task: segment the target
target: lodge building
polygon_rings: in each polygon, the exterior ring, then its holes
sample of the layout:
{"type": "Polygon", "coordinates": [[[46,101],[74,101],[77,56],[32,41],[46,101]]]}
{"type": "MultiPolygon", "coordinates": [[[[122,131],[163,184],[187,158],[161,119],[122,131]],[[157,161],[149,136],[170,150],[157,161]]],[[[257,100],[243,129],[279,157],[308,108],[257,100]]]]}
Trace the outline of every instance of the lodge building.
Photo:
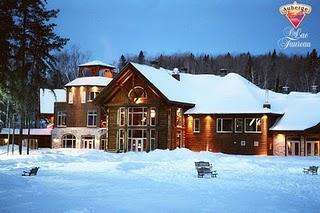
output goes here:
{"type": "Polygon", "coordinates": [[[56,102],[54,107],[55,119],[55,127],[52,132],[52,148],[75,148],[100,149],[111,152],[144,151],[150,151],[156,149],[173,149],[183,147],[196,151],[208,151],[234,154],[319,156],[320,126],[320,94],[315,91],[311,93],[293,92],[286,94],[272,92],[261,89],[237,74],[231,73],[224,76],[208,75],[196,75],[184,73],[180,73],[177,69],[171,70],[133,63],[128,63],[116,76],[112,66],[98,62],[80,65],[80,77],[66,85],[66,102],[56,102]]]}

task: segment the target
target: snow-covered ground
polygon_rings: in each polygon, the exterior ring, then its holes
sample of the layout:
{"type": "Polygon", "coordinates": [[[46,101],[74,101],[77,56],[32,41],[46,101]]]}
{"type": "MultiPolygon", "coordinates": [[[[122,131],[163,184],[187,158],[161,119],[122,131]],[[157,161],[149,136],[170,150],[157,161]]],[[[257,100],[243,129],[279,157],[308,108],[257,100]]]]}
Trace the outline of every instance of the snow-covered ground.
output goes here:
{"type": "MultiPolygon", "coordinates": [[[[198,153],[183,149],[171,151],[163,150],[157,150],[150,153],[130,153],[116,154],[93,150],[80,150],[60,149],[56,150],[42,149],[25,156],[0,154],[0,212],[145,212],[320,212],[320,175],[307,175],[302,173],[303,167],[320,164],[320,157],[284,157],[262,156],[239,156],[205,152],[198,153]],[[218,178],[197,178],[194,162],[199,160],[210,161],[218,172],[218,178]],[[37,176],[29,177],[22,177],[21,172],[35,166],[41,166],[37,176]]],[[[5,150],[3,146],[0,153],[5,150]]]]}

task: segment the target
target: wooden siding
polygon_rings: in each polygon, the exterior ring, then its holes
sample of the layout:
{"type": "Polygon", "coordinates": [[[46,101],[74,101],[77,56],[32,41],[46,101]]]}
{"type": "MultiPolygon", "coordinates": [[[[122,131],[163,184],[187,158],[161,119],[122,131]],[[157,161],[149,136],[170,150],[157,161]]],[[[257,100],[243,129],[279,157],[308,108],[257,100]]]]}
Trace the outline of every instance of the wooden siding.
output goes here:
{"type": "Polygon", "coordinates": [[[192,150],[197,151],[202,151],[204,150],[216,152],[220,152],[234,154],[249,154],[268,155],[268,131],[269,127],[268,116],[264,115],[251,115],[192,115],[186,116],[186,147],[192,150]],[[234,123],[234,118],[261,118],[261,133],[244,133],[246,132],[238,133],[233,132],[231,133],[218,133],[216,130],[216,126],[217,118],[232,118],[234,123]],[[193,122],[194,118],[200,119],[200,133],[193,132],[193,122]],[[245,141],[245,146],[241,146],[241,141],[245,141]],[[259,142],[258,146],[254,146],[255,141],[259,142]]]}
{"type": "MultiPolygon", "coordinates": [[[[91,110],[93,110],[97,111],[97,127],[101,126],[100,125],[101,114],[100,107],[97,106],[90,101],[88,101],[89,97],[89,93],[93,87],[88,86],[84,87],[85,86],[81,87],[73,87],[67,88],[67,102],[55,102],[54,106],[55,112],[55,123],[57,126],[57,113],[61,111],[67,113],[67,117],[66,124],[67,122],[67,127],[86,127],[87,125],[87,112],[91,110]],[[81,90],[85,90],[86,92],[86,103],[81,103],[81,90]],[[72,89],[73,93],[73,103],[71,104],[68,103],[69,93],[72,89]]],[[[103,87],[96,87],[97,91],[101,91],[103,87]]]]}

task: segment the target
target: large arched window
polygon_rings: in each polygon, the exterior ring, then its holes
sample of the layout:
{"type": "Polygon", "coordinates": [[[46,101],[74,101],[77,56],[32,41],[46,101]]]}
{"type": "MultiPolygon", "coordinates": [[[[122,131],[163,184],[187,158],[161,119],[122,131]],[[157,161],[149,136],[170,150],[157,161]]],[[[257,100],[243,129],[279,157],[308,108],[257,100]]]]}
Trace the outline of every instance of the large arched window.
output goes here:
{"type": "Polygon", "coordinates": [[[144,88],[140,86],[135,86],[134,88],[130,90],[128,94],[128,98],[129,98],[131,102],[139,104],[139,103],[143,103],[147,98],[147,94],[144,88]]]}
{"type": "Polygon", "coordinates": [[[67,134],[63,136],[62,139],[62,147],[65,148],[75,148],[76,146],[76,137],[72,134],[67,134]]]}

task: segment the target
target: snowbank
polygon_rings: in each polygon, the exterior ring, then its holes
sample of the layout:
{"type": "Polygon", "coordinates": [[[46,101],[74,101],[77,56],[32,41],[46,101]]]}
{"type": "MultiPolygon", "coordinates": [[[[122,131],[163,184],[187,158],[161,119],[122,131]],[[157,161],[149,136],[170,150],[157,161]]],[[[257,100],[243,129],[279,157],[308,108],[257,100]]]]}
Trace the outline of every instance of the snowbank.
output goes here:
{"type": "Polygon", "coordinates": [[[125,153],[117,154],[94,150],[54,149],[42,149],[28,156],[10,155],[0,155],[0,212],[143,212],[284,212],[316,212],[320,204],[320,192],[318,188],[320,177],[302,174],[302,168],[312,165],[319,165],[319,157],[285,157],[239,156],[205,152],[196,153],[185,149],[178,149],[173,151],[163,150],[157,150],[150,153],[125,153]],[[214,179],[208,178],[198,179],[193,163],[200,160],[210,161],[218,172],[218,177],[214,179]],[[41,166],[37,177],[22,177],[21,172],[34,166],[41,166]]]}

